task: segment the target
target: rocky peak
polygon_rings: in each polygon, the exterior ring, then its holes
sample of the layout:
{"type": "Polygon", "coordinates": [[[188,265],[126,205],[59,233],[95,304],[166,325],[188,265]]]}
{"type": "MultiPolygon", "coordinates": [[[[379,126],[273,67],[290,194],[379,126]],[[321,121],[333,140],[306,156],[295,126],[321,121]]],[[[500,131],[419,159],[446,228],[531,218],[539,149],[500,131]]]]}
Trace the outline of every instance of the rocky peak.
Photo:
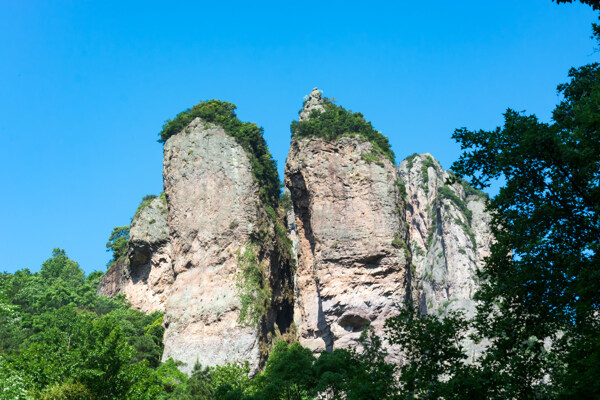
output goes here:
{"type": "Polygon", "coordinates": [[[205,365],[222,365],[227,363],[248,360],[255,371],[259,367],[259,328],[238,323],[241,305],[236,286],[238,257],[245,252],[251,234],[258,224],[259,206],[258,184],[253,179],[250,162],[243,148],[221,127],[196,118],[181,132],[169,138],[164,145],[164,185],[169,204],[168,222],[171,234],[171,253],[174,279],[165,307],[165,348],[163,356],[165,360],[171,357],[186,363],[185,371],[190,371],[196,361],[205,365]]]}
{"type": "Polygon", "coordinates": [[[306,99],[304,103],[303,108],[300,114],[299,120],[304,121],[308,119],[310,114],[313,110],[325,111],[324,104],[324,100],[322,96],[322,91],[315,87],[309,95],[304,99],[306,99]]]}
{"type": "Polygon", "coordinates": [[[330,112],[308,119],[312,110],[325,110],[327,100],[316,87],[305,101],[299,120],[292,123],[293,135],[285,168],[284,193],[276,209],[278,180],[273,161],[265,165],[274,169],[267,180],[252,167],[271,158],[257,125],[240,122],[234,115],[235,105],[215,100],[200,103],[169,122],[161,137],[164,144],[163,175],[165,194],[143,203],[131,222],[128,253],[108,271],[98,290],[103,295],[125,294],[134,307],[148,312],[158,310],[165,311],[164,360],[171,357],[186,364],[183,370],[189,373],[197,361],[206,366],[249,360],[252,370],[257,371],[268,352],[270,338],[279,331],[289,337],[295,334],[298,341],[316,353],[358,346],[358,339],[368,323],[383,337],[383,324],[409,302],[417,304],[421,312],[442,315],[458,308],[471,315],[476,307],[471,297],[477,287],[475,272],[489,252],[491,242],[490,217],[485,211],[485,196],[465,183],[446,184],[450,176],[430,154],[413,154],[396,167],[388,140],[360,115],[335,106],[335,117],[358,132],[332,128],[330,112]],[[195,115],[212,115],[220,123],[203,120],[195,115]],[[243,280],[249,271],[261,282],[243,280]],[[281,219],[286,219],[287,231],[280,226],[281,219]],[[262,153],[254,154],[256,142],[262,153]]]}
{"type": "MultiPolygon", "coordinates": [[[[285,186],[290,191],[294,211],[288,221],[295,244],[297,263],[294,317],[300,343],[316,352],[357,346],[361,332],[367,324],[373,325],[377,333],[382,334],[384,322],[403,306],[409,292],[410,274],[408,266],[410,257],[403,201],[400,196],[395,167],[369,140],[360,136],[342,136],[332,139],[325,139],[326,135],[317,132],[313,137],[293,137],[285,169],[285,186]]],[[[305,104],[305,113],[321,98],[321,93],[314,90],[305,104]]],[[[307,113],[300,117],[301,124],[307,113]]]]}
{"type": "Polygon", "coordinates": [[[410,247],[414,272],[413,279],[413,298],[422,313],[443,315],[452,310],[461,310],[471,317],[475,310],[475,303],[472,297],[477,287],[476,270],[482,266],[484,257],[489,255],[492,238],[489,226],[490,216],[485,210],[486,196],[463,182],[447,185],[450,173],[443,170],[440,164],[429,153],[419,155],[414,154],[403,161],[397,170],[406,192],[406,216],[410,232],[410,247]]]}

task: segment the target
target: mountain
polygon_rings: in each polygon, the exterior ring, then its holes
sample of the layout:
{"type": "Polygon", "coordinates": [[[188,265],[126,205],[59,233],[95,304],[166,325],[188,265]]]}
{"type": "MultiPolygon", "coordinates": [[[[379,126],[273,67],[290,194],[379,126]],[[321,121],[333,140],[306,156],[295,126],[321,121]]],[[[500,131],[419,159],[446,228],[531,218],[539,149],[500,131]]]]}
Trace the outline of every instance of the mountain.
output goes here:
{"type": "Polygon", "coordinates": [[[146,312],[164,311],[164,360],[171,358],[187,363],[182,369],[189,373],[194,363],[213,365],[249,361],[253,373],[262,366],[275,340],[296,340],[316,354],[338,348],[356,348],[362,331],[369,324],[382,336],[384,322],[408,304],[415,304],[421,312],[441,314],[460,309],[471,315],[475,306],[472,296],[477,286],[475,272],[488,252],[492,240],[484,195],[463,182],[447,183],[450,176],[430,154],[412,155],[397,166],[387,139],[359,114],[347,111],[314,89],[305,101],[299,120],[292,123],[292,139],[286,164],[282,197],[277,196],[278,179],[259,127],[238,121],[232,104],[213,100],[198,104],[165,124],[163,174],[165,194],[144,201],[132,219],[128,252],[111,267],[99,285],[99,293],[110,297],[122,292],[133,306],[146,312]]]}

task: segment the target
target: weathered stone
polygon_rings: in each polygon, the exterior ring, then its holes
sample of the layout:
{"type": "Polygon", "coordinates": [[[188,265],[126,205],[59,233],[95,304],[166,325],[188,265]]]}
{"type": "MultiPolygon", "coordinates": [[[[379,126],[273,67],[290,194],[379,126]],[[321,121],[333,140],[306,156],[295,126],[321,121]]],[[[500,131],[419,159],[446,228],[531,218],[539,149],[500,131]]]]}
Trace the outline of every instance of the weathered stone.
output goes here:
{"type": "MultiPolygon", "coordinates": [[[[382,155],[377,162],[369,162],[361,155],[374,152],[373,145],[364,139],[356,137],[344,137],[331,141],[315,138],[293,138],[285,169],[285,186],[290,190],[295,212],[288,215],[291,234],[297,256],[296,293],[294,316],[300,343],[317,353],[326,350],[356,347],[362,330],[368,322],[381,334],[384,322],[402,307],[408,293],[409,274],[408,269],[409,253],[405,243],[407,237],[404,210],[399,194],[396,171],[391,162],[382,155]]],[[[302,115],[306,115],[309,107],[315,107],[311,100],[316,98],[314,90],[302,115]]]]}
{"type": "Polygon", "coordinates": [[[133,307],[149,313],[155,311],[164,311],[164,302],[174,278],[171,265],[169,237],[169,228],[167,224],[167,208],[166,201],[160,198],[156,198],[140,208],[132,220],[130,228],[130,238],[126,256],[118,260],[109,270],[100,283],[98,293],[110,297],[120,293],[124,294],[133,307]]]}
{"type": "Polygon", "coordinates": [[[166,298],[174,279],[174,275],[171,263],[169,236],[169,228],[167,222],[167,202],[161,198],[155,198],[148,204],[142,207],[133,218],[130,228],[130,234],[129,249],[127,255],[129,267],[129,278],[124,286],[123,291],[133,307],[146,312],[163,311],[166,298]]]}
{"type": "MultiPolygon", "coordinates": [[[[473,191],[474,194],[467,196],[461,183],[446,185],[446,181],[450,176],[430,154],[412,155],[403,161],[398,168],[400,177],[406,188],[407,197],[406,216],[410,229],[412,261],[414,271],[413,288],[413,297],[421,312],[444,316],[450,310],[463,311],[468,318],[474,315],[476,305],[472,297],[477,288],[475,271],[482,266],[484,257],[488,255],[492,238],[489,226],[490,216],[485,210],[485,198],[483,194],[473,191]]],[[[471,353],[477,350],[473,346],[469,345],[471,353]]]]}
{"type": "Polygon", "coordinates": [[[236,271],[238,255],[243,252],[253,230],[257,227],[259,212],[258,186],[253,178],[249,159],[240,145],[220,127],[205,123],[197,117],[185,130],[167,140],[164,147],[164,186],[169,205],[168,221],[170,229],[171,256],[175,278],[165,305],[165,347],[163,359],[173,358],[186,363],[185,371],[189,372],[196,362],[206,366],[248,360],[255,371],[258,367],[260,358],[258,328],[239,325],[240,300],[236,290],[236,271]]]}
{"type": "Polygon", "coordinates": [[[311,93],[307,97],[303,108],[300,114],[300,122],[308,119],[310,114],[313,110],[324,111],[325,109],[323,105],[322,91],[315,87],[311,93]]]}

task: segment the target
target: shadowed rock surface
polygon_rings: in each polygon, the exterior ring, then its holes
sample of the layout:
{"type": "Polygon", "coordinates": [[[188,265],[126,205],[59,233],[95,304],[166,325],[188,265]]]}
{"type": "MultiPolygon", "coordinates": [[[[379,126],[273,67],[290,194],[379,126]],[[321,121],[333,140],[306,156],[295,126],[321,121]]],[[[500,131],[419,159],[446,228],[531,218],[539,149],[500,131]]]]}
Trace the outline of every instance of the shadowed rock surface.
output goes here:
{"type": "Polygon", "coordinates": [[[171,266],[169,234],[169,228],[167,222],[167,209],[166,200],[157,197],[147,204],[140,207],[133,219],[130,228],[130,238],[127,253],[112,266],[102,280],[99,286],[99,294],[112,297],[119,293],[123,293],[133,307],[148,313],[155,311],[164,311],[164,305],[170,286],[173,282],[173,272],[171,266]]]}

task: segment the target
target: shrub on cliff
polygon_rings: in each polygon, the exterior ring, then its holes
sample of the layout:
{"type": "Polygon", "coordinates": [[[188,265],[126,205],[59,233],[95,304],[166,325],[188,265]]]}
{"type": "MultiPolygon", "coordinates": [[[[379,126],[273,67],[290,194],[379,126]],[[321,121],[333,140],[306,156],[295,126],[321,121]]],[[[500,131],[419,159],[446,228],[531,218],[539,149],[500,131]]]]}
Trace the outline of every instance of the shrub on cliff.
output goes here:
{"type": "Polygon", "coordinates": [[[373,144],[376,150],[385,156],[393,163],[395,162],[395,156],[391,148],[387,137],[383,136],[379,131],[375,130],[370,122],[365,120],[363,114],[349,111],[325,98],[323,105],[324,105],[325,111],[313,110],[310,114],[308,120],[300,121],[293,121],[290,128],[293,137],[307,137],[312,136],[323,137],[329,140],[335,139],[344,136],[352,136],[357,135],[366,139],[373,144]]]}
{"type": "Polygon", "coordinates": [[[119,227],[115,227],[112,232],[107,243],[106,244],[107,252],[113,252],[113,258],[109,261],[108,266],[109,268],[121,258],[124,257],[127,251],[129,240],[129,226],[123,226],[119,227]]]}
{"type": "Polygon", "coordinates": [[[236,105],[232,103],[218,100],[210,100],[201,102],[194,106],[179,113],[174,119],[166,121],[160,134],[159,142],[164,143],[172,136],[181,132],[197,117],[206,122],[220,126],[242,146],[250,160],[253,176],[259,183],[261,199],[272,206],[276,205],[280,192],[280,184],[275,161],[270,154],[263,136],[263,129],[252,122],[240,122],[235,113],[236,105]]]}

